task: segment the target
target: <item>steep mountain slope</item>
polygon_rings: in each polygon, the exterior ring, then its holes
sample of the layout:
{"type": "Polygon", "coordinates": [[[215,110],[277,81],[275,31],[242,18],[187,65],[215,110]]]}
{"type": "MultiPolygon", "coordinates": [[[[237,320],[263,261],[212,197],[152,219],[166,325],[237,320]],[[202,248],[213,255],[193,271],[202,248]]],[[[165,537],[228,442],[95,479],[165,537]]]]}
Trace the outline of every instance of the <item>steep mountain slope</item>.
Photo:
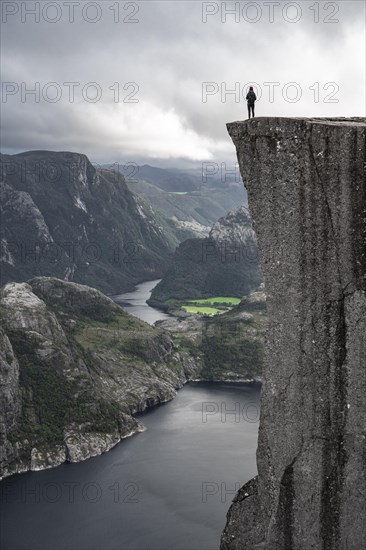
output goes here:
{"type": "Polygon", "coordinates": [[[1,285],[11,280],[23,281],[33,276],[43,275],[54,276],[88,284],[107,292],[118,292],[130,289],[134,283],[146,279],[160,277],[166,268],[171,251],[177,242],[173,234],[169,234],[168,227],[162,228],[163,220],[157,219],[150,205],[129,190],[122,175],[112,171],[95,169],[85,155],[65,152],[33,151],[16,155],[1,155],[2,176],[0,185],[1,207],[1,285]]]}
{"type": "Polygon", "coordinates": [[[154,328],[126,313],[112,301],[95,289],[58,279],[41,277],[22,283],[9,283],[0,290],[0,338],[2,345],[0,355],[0,380],[2,387],[2,398],[0,402],[0,477],[15,472],[54,466],[66,461],[76,462],[108,450],[122,438],[142,429],[139,422],[131,416],[134,412],[143,410],[148,406],[166,401],[174,397],[177,389],[190,377],[196,378],[198,369],[194,354],[178,350],[170,336],[163,330],[154,328]]]}
{"type": "Polygon", "coordinates": [[[257,289],[262,281],[255,235],[251,225],[251,219],[247,210],[244,206],[237,209],[215,223],[211,230],[208,238],[200,239],[191,239],[181,243],[175,252],[171,266],[159,284],[154,288],[149,303],[154,305],[169,307],[169,300],[201,298],[212,296],[228,296],[241,297],[257,289]]]}

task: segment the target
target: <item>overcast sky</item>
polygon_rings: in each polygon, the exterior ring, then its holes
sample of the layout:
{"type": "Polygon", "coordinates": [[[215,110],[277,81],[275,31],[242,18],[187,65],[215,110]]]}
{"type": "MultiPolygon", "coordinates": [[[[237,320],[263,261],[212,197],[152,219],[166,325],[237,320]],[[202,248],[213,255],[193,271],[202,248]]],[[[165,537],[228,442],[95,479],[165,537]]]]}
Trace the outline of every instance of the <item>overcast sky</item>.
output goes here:
{"type": "Polygon", "coordinates": [[[233,157],[233,146],[226,132],[225,122],[247,118],[245,96],[249,84],[254,84],[259,99],[256,106],[257,116],[365,116],[365,5],[364,1],[313,2],[221,2],[177,1],[119,2],[106,0],[97,2],[2,2],[2,152],[12,153],[33,149],[67,150],[85,153],[94,162],[142,162],[159,163],[159,158],[178,164],[180,159],[192,161],[207,160],[225,161],[233,157]],[[225,13],[225,9],[236,9],[236,13],[225,13]],[[36,94],[25,93],[36,88],[36,94]]]}

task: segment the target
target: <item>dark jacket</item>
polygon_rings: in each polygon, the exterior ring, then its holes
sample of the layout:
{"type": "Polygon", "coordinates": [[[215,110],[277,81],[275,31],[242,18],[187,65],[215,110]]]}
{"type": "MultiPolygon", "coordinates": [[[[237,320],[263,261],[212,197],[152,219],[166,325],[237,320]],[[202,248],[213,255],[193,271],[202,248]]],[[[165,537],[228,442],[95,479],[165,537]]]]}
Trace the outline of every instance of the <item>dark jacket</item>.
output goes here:
{"type": "Polygon", "coordinates": [[[256,93],[255,95],[254,91],[249,91],[246,97],[246,99],[248,103],[248,105],[254,106],[254,104],[256,100],[256,93]]]}

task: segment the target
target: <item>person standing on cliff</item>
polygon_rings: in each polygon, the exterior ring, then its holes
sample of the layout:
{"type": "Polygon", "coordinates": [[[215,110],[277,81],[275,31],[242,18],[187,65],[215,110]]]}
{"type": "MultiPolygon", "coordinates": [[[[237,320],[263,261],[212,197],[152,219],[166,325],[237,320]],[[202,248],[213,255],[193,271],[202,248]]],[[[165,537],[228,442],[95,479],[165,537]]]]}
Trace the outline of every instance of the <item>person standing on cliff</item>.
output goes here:
{"type": "Polygon", "coordinates": [[[252,114],[253,119],[255,115],[254,112],[255,102],[257,98],[252,86],[250,86],[249,91],[246,97],[248,110],[248,117],[250,120],[251,116],[251,112],[252,114]]]}

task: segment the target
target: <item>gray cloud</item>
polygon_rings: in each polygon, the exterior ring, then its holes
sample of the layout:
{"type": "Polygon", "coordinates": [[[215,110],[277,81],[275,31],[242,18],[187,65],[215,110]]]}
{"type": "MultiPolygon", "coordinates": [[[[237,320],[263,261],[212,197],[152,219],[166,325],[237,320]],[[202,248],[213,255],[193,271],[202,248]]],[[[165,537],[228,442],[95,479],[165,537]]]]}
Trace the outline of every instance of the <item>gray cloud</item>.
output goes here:
{"type": "MultiPolygon", "coordinates": [[[[221,2],[204,3],[195,1],[119,3],[120,19],[127,16],[138,4],[137,23],[113,23],[115,1],[98,2],[102,16],[94,25],[82,19],[81,11],[89,5],[87,13],[92,18],[96,12],[91,2],[77,2],[74,23],[68,21],[68,9],[64,2],[58,2],[61,20],[52,24],[41,17],[38,24],[28,15],[25,23],[21,22],[20,12],[21,2],[2,2],[9,6],[19,6],[19,12],[3,23],[2,54],[2,82],[24,83],[29,89],[38,81],[41,91],[48,82],[56,82],[63,94],[55,104],[41,97],[38,104],[30,94],[21,100],[21,90],[1,103],[3,124],[2,143],[4,151],[12,152],[30,149],[64,149],[81,151],[98,160],[146,158],[181,158],[194,159],[225,158],[233,154],[231,143],[226,133],[225,121],[246,118],[245,92],[247,83],[256,82],[261,86],[262,96],[257,106],[257,115],[308,116],[364,116],[365,99],[364,82],[365,3],[356,1],[326,2],[276,2],[274,23],[269,22],[266,2],[227,2],[227,9],[239,4],[239,22],[228,13],[226,23],[222,21],[221,2]],[[83,85],[95,81],[103,92],[100,101],[92,103],[80,93],[83,85]],[[286,85],[296,82],[302,98],[296,103],[285,99],[286,85]],[[253,18],[256,8],[263,11],[260,20],[254,24],[244,20],[242,13],[246,7],[248,17],[253,18]],[[73,104],[69,100],[67,82],[79,82],[73,104]],[[135,82],[139,89],[132,99],[138,99],[138,103],[126,102],[134,87],[122,88],[128,82],[135,82]],[[210,83],[215,93],[202,100],[203,83],[210,83]],[[202,21],[203,4],[219,12],[202,21]],[[297,23],[285,22],[283,14],[294,19],[298,5],[303,14],[297,23]],[[273,104],[269,100],[269,88],[264,82],[277,82],[273,104]],[[117,81],[120,89],[120,103],[115,102],[114,91],[109,88],[117,81]],[[224,92],[235,88],[239,82],[240,97],[224,92]],[[314,22],[315,12],[310,7],[319,5],[319,23],[314,22]],[[339,19],[339,23],[325,23],[325,17],[339,19]]],[[[55,2],[41,2],[41,6],[49,5],[46,15],[50,18],[56,15],[55,2]]],[[[288,99],[293,98],[296,88],[287,86],[288,99]]],[[[48,87],[51,99],[56,88],[48,87]]],[[[28,8],[36,2],[26,2],[28,8]]]]}

